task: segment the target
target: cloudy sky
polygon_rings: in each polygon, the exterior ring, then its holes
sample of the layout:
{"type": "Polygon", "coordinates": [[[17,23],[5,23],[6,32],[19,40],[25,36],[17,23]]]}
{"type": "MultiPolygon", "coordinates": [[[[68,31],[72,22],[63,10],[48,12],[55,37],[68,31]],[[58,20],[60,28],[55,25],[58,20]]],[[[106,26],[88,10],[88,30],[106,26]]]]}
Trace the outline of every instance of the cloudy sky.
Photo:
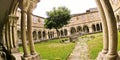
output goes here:
{"type": "Polygon", "coordinates": [[[37,8],[34,10],[33,14],[44,17],[46,17],[46,11],[48,11],[52,10],[53,7],[66,6],[71,12],[71,14],[83,13],[84,12],[88,9],[91,8],[95,8],[96,6],[95,0],[42,0],[37,4],[37,8]]]}

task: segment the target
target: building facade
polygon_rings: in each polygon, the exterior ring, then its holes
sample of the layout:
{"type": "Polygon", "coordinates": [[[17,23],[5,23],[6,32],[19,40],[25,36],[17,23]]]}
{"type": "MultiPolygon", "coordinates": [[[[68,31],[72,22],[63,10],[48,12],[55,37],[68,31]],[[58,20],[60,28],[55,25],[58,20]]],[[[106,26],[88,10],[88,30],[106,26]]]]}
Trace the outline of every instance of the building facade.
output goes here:
{"type": "MultiPolygon", "coordinates": [[[[35,8],[36,7],[38,2],[40,2],[40,0],[1,0],[0,3],[0,41],[0,60],[40,60],[39,56],[40,55],[36,53],[34,46],[34,40],[39,41],[39,39],[42,40],[51,39],[57,37],[55,29],[50,30],[48,29],[43,28],[44,26],[44,18],[36,16],[35,17],[32,13],[35,8]],[[18,38],[21,38],[21,41],[23,49],[23,54],[19,53],[18,47],[18,38]],[[17,14],[17,9],[20,8],[21,12],[20,11],[21,15],[17,14]],[[29,46],[29,50],[28,48],[27,46],[29,46]],[[27,44],[28,43],[30,44],[27,44]]],[[[96,1],[100,15],[100,18],[97,11],[93,9],[87,10],[87,12],[85,13],[72,15],[72,17],[69,24],[60,29],[59,30],[61,38],[63,36],[68,36],[77,32],[88,33],[92,33],[100,31],[103,31],[103,48],[97,60],[118,60],[120,59],[117,50],[118,45],[117,42],[118,42],[117,27],[119,30],[120,22],[119,24],[120,16],[120,0],[96,0],[96,1]],[[93,17],[94,16],[96,17],[93,17]]]]}
{"type": "MultiPolygon", "coordinates": [[[[101,32],[102,30],[102,26],[101,22],[97,8],[92,8],[88,10],[84,13],[76,14],[71,15],[71,20],[70,18],[69,24],[66,25],[60,29],[59,28],[60,37],[67,37],[73,34],[78,32],[81,33],[88,33],[86,34],[91,33],[101,32]]],[[[33,20],[32,25],[32,29],[33,27],[32,31],[33,35],[33,39],[38,42],[39,41],[47,40],[50,39],[57,38],[57,33],[55,29],[50,29],[52,30],[44,28],[44,22],[45,18],[39,16],[33,15],[32,14],[33,19],[31,20],[33,20]]],[[[20,29],[20,20],[21,20],[20,18],[17,24],[17,28],[18,36],[19,40],[21,38],[20,31],[21,27],[20,29]]],[[[17,14],[19,16],[19,18],[21,14],[19,10],[17,14]]]]}

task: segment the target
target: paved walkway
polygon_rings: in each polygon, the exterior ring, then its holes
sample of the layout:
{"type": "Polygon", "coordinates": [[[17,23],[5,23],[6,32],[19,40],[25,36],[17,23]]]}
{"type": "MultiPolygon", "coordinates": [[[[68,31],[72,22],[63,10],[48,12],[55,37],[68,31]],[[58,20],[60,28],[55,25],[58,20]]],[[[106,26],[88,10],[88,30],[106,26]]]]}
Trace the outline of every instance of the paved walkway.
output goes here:
{"type": "Polygon", "coordinates": [[[67,60],[91,60],[89,58],[88,47],[86,43],[88,39],[86,38],[79,38],[79,40],[76,45],[74,49],[73,48],[73,52],[72,52],[67,60]]]}

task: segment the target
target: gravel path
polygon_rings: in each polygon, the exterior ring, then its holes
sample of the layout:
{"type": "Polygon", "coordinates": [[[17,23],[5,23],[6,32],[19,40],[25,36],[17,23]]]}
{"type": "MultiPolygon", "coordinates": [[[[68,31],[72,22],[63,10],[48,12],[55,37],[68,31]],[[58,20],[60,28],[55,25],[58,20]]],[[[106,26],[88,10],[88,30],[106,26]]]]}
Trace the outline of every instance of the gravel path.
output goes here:
{"type": "Polygon", "coordinates": [[[86,38],[79,38],[79,40],[76,45],[74,49],[73,48],[73,52],[72,52],[67,60],[90,60],[89,57],[88,48],[87,43],[86,43],[88,39],[86,38]]]}

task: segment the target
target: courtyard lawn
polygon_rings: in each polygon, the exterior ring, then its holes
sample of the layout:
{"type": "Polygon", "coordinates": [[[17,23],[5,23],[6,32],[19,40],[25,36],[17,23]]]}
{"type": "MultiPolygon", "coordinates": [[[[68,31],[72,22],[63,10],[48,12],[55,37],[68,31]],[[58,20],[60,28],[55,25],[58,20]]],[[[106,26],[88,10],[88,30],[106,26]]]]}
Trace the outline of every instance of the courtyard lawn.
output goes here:
{"type": "MultiPolygon", "coordinates": [[[[87,42],[89,50],[91,60],[95,60],[98,55],[98,53],[102,50],[103,44],[103,40],[102,33],[97,33],[97,34],[85,35],[88,37],[92,35],[93,36],[95,36],[95,38],[91,39],[87,42]],[[96,37],[96,35],[97,35],[97,36],[96,37]]],[[[119,35],[120,37],[120,32],[118,32],[118,51],[120,51],[120,38],[119,35]]]]}
{"type": "MultiPolygon", "coordinates": [[[[72,51],[75,45],[75,43],[60,43],[60,40],[58,39],[54,40],[51,40],[43,42],[42,42],[35,44],[35,48],[38,53],[39,53],[41,58],[43,59],[41,60],[56,60],[54,59],[58,60],[56,59],[66,60],[66,59],[72,51]]],[[[21,52],[22,50],[22,48],[20,47],[21,52]]],[[[64,39],[64,38],[63,37],[63,39],[64,39]]]]}

